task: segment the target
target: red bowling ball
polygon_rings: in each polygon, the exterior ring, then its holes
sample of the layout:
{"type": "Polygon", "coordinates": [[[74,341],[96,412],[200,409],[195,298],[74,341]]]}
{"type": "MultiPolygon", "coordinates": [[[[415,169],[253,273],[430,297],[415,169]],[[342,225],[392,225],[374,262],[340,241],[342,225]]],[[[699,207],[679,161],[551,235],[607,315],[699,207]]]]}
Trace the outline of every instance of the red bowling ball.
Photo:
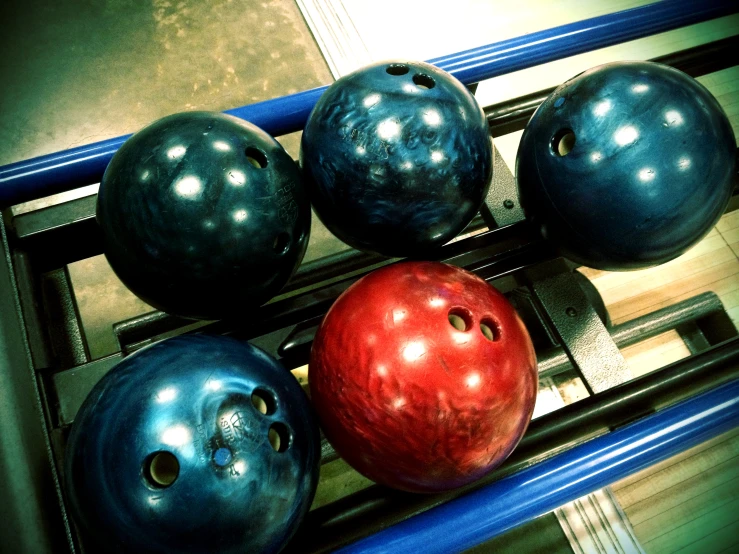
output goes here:
{"type": "Polygon", "coordinates": [[[457,488],[478,479],[505,460],[523,436],[532,415],[538,386],[535,351],[523,323],[504,296],[481,279],[462,269],[435,262],[406,262],[384,267],[359,280],[339,297],[325,317],[312,345],[309,376],[312,398],[327,438],[350,465],[372,480],[391,487],[414,492],[434,492],[457,488]]]}

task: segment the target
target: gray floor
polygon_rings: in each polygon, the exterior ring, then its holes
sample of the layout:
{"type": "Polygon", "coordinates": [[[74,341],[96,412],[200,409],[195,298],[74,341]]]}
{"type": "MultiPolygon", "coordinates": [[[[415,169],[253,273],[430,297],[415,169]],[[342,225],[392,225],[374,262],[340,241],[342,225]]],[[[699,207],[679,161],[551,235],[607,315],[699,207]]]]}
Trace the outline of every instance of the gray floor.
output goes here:
{"type": "MultiPolygon", "coordinates": [[[[185,110],[221,110],[330,83],[331,75],[293,0],[218,0],[206,2],[195,0],[154,0],[147,2],[132,0],[72,0],[65,2],[11,0],[5,7],[0,65],[1,98],[0,123],[0,164],[6,163],[131,132],[164,115],[185,110]]],[[[284,142],[292,155],[297,155],[298,137],[290,137],[284,142]]]]}

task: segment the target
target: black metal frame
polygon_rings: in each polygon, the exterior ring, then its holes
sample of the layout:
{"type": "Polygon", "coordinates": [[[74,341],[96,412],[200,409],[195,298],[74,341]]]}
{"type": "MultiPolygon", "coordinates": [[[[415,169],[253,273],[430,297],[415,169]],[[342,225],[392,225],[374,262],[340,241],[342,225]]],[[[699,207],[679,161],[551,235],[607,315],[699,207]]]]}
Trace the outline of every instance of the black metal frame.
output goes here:
{"type": "MultiPolygon", "coordinates": [[[[435,258],[473,271],[506,293],[523,316],[535,342],[543,375],[575,370],[596,395],[536,420],[510,460],[474,487],[528,465],[560,449],[621,425],[661,405],[736,378],[739,364],[739,338],[716,296],[708,293],[611,329],[595,295],[568,275],[574,267],[557,258],[557,253],[528,227],[518,206],[513,175],[497,156],[495,184],[481,213],[467,229],[472,235],[440,248],[435,258]],[[627,378],[618,348],[671,328],[679,329],[696,355],[647,377],[614,386],[627,378]],[[597,382],[598,366],[612,366],[611,380],[597,382]],[[606,345],[597,352],[582,350],[583,345],[606,345]]],[[[59,482],[66,432],[86,392],[125,354],[164,336],[192,329],[192,322],[155,311],[114,326],[122,353],[91,361],[66,265],[102,252],[102,242],[94,219],[95,195],[15,216],[9,208],[3,212],[0,272],[0,405],[6,417],[0,418],[0,479],[18,479],[17,493],[0,505],[0,514],[5,524],[17,528],[17,551],[58,551],[65,542],[73,552],[82,544],[67,515],[59,482]]],[[[254,341],[282,359],[288,369],[306,364],[314,329],[335,298],[357,279],[379,265],[395,261],[376,255],[349,250],[301,266],[280,297],[255,311],[247,322],[217,322],[200,325],[197,330],[231,335],[254,341]]],[[[291,551],[325,551],[463,493],[418,497],[374,486],[310,513],[291,551]]],[[[731,66],[730,55],[739,48],[739,37],[733,37],[657,59],[697,76],[731,66]]],[[[552,91],[545,90],[486,109],[492,137],[522,129],[541,101],[552,91]]],[[[337,458],[328,443],[323,444],[323,463],[337,458]]]]}

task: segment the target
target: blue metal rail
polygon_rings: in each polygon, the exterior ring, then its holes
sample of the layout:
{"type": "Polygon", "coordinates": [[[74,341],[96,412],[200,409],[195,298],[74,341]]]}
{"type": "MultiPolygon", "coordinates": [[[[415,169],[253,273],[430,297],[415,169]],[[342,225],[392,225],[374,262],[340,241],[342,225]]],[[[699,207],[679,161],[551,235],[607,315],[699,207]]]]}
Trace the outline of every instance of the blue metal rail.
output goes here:
{"type": "Polygon", "coordinates": [[[481,543],[514,527],[591,492],[725,432],[739,425],[739,380],[727,384],[663,410],[618,430],[599,437],[478,490],[404,521],[357,542],[339,551],[346,553],[398,554],[422,552],[426,554],[459,552],[481,543]]]}
{"type": "MultiPolygon", "coordinates": [[[[739,4],[730,0],[707,0],[701,3],[690,0],[666,0],[644,6],[593,18],[534,33],[435,59],[430,62],[450,72],[466,85],[558,59],[730,14],[739,10],[739,4]]],[[[108,163],[117,150],[130,134],[0,167],[0,208],[33,199],[99,182],[108,163]]],[[[226,112],[252,122],[275,136],[299,130],[303,127],[311,110],[326,87],[314,89],[233,109],[226,112]]]]}

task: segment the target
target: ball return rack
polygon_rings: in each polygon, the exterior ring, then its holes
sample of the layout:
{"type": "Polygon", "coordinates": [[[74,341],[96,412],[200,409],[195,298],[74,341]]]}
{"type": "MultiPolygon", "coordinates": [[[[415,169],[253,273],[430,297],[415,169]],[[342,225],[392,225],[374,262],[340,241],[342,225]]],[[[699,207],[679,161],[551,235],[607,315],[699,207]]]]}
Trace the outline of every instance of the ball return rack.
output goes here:
{"type": "MultiPolygon", "coordinates": [[[[450,552],[472,547],[550,510],[739,425],[739,335],[715,293],[705,293],[613,327],[596,290],[527,225],[517,200],[514,176],[496,152],[493,185],[481,211],[460,238],[438,249],[436,259],[471,270],[504,292],[520,312],[535,342],[541,377],[569,373],[580,377],[591,396],[534,420],[520,445],[503,465],[482,480],[460,490],[438,495],[413,495],[374,485],[310,512],[286,552],[324,552],[342,548],[348,552],[450,552]],[[675,328],[691,351],[691,356],[634,380],[619,349],[675,328]]],[[[0,479],[6,490],[0,510],[6,529],[12,529],[7,547],[19,552],[85,552],[84,540],[69,517],[59,482],[66,438],[79,406],[95,383],[126,355],[161,338],[184,332],[212,332],[252,341],[279,358],[290,371],[307,363],[312,337],[322,316],[342,291],[373,268],[398,261],[349,249],[302,265],[280,295],[239,322],[193,322],[155,311],[114,325],[120,352],[92,360],[66,265],[102,253],[102,241],[95,223],[95,195],[14,216],[11,205],[98,182],[110,158],[126,136],[0,167],[0,353],[0,479]]],[[[739,11],[736,3],[711,1],[700,4],[680,0],[662,2],[586,20],[432,60],[471,87],[478,81],[546,62],[739,11]]],[[[323,87],[231,110],[276,135],[300,130],[323,87]]],[[[655,59],[697,77],[732,66],[739,47],[738,35],[655,59]]],[[[485,108],[492,138],[522,129],[551,89],[485,108]]],[[[338,456],[324,439],[321,462],[332,462],[338,456]]],[[[739,208],[737,188],[728,209],[739,208]]]]}

